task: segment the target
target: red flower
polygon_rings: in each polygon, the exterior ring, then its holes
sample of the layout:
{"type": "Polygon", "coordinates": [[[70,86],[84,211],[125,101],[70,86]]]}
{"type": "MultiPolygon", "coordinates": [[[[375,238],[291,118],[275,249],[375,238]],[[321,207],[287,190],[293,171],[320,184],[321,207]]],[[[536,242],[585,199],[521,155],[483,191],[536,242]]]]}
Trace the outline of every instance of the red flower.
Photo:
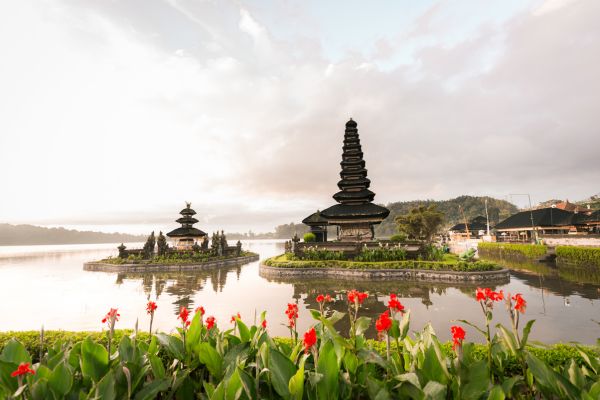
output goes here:
{"type": "Polygon", "coordinates": [[[267,327],[267,323],[266,319],[262,321],[261,325],[263,329],[266,329],[267,327]]]}
{"type": "Polygon", "coordinates": [[[482,301],[486,300],[487,297],[484,290],[480,288],[477,288],[476,291],[476,300],[478,301],[482,301]]]}
{"type": "Polygon", "coordinates": [[[234,323],[236,322],[236,318],[239,319],[241,319],[241,316],[239,312],[237,314],[232,316],[231,321],[229,322],[234,323]]]}
{"type": "Polygon", "coordinates": [[[288,303],[287,308],[285,312],[288,318],[288,325],[290,328],[294,328],[296,319],[298,318],[298,305],[293,303],[288,303]]]}
{"type": "Polygon", "coordinates": [[[206,320],[206,326],[208,330],[212,329],[214,326],[216,321],[214,317],[212,316],[208,316],[206,320]]]}
{"type": "Polygon", "coordinates": [[[331,296],[328,293],[327,295],[319,294],[316,298],[316,300],[318,303],[331,302],[332,300],[331,296]]]}
{"type": "Polygon", "coordinates": [[[202,317],[205,313],[205,309],[202,306],[195,308],[195,313],[198,313],[199,312],[202,317]]]}
{"type": "Polygon", "coordinates": [[[401,302],[397,300],[397,295],[395,294],[390,294],[390,300],[388,303],[388,308],[393,311],[398,312],[404,312],[404,307],[401,303],[401,302]]]}
{"type": "Polygon", "coordinates": [[[152,301],[149,301],[147,304],[146,310],[148,314],[153,314],[157,307],[156,303],[152,301]]]}
{"type": "Polygon", "coordinates": [[[30,363],[21,363],[15,371],[11,373],[11,377],[16,377],[25,375],[29,373],[31,374],[35,374],[34,370],[30,368],[30,363]]]}
{"type": "Polygon", "coordinates": [[[178,318],[183,322],[181,323],[186,327],[190,325],[191,321],[188,320],[189,316],[189,310],[184,306],[183,305],[180,309],[180,312],[178,318]]]}
{"type": "Polygon", "coordinates": [[[102,323],[108,323],[109,327],[113,322],[114,321],[118,321],[120,314],[116,311],[119,311],[115,308],[111,308],[104,318],[102,319],[102,323]]]}
{"type": "Polygon", "coordinates": [[[355,303],[362,304],[364,300],[368,297],[368,293],[364,292],[360,292],[356,290],[352,290],[348,292],[347,296],[350,303],[355,303]]]}
{"type": "Polygon", "coordinates": [[[462,342],[464,341],[466,332],[465,332],[463,328],[459,326],[453,326],[450,328],[453,338],[452,337],[453,343],[453,350],[455,350],[456,346],[462,346],[462,342]]]}
{"type": "Polygon", "coordinates": [[[316,332],[314,327],[313,327],[305,333],[303,341],[304,347],[305,352],[308,353],[312,347],[313,346],[315,345],[317,341],[317,337],[316,332]]]}
{"type": "Polygon", "coordinates": [[[515,295],[511,298],[515,301],[515,304],[514,309],[524,314],[526,307],[527,304],[520,293],[519,293],[515,295]]]}
{"type": "Polygon", "coordinates": [[[477,288],[476,291],[476,300],[479,301],[491,300],[496,302],[504,299],[504,294],[502,290],[498,292],[493,291],[489,288],[483,288],[485,289],[477,288]]]}
{"type": "Polygon", "coordinates": [[[375,325],[378,332],[388,331],[390,329],[392,325],[392,321],[389,317],[389,311],[386,310],[384,313],[382,313],[376,321],[375,325]]]}

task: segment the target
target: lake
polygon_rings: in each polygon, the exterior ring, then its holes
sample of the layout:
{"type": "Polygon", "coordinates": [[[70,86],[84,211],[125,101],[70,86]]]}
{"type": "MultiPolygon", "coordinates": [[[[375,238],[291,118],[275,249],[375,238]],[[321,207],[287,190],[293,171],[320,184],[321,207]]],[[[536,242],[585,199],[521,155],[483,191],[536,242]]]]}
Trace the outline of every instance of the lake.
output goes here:
{"type": "MultiPolygon", "coordinates": [[[[48,329],[77,330],[103,330],[101,320],[110,307],[118,308],[121,316],[116,328],[133,328],[138,317],[140,329],[147,329],[149,320],[144,308],[149,298],[158,304],[153,326],[164,332],[172,332],[177,323],[177,312],[182,305],[192,308],[202,305],[209,315],[214,315],[220,328],[230,328],[230,316],[239,312],[245,321],[250,322],[265,309],[271,335],[288,336],[284,311],[288,302],[298,302],[300,313],[298,324],[300,332],[304,332],[312,323],[308,308],[318,308],[315,298],[318,293],[329,293],[337,299],[330,307],[342,311],[347,310],[344,292],[354,288],[370,292],[361,314],[375,317],[384,310],[391,292],[398,293],[401,301],[411,312],[411,330],[420,329],[430,321],[442,340],[450,339],[449,329],[455,319],[465,319],[481,324],[483,319],[480,307],[474,299],[475,284],[429,283],[398,281],[356,282],[331,279],[295,279],[291,281],[268,280],[259,276],[259,262],[207,271],[159,274],[83,272],[83,262],[117,255],[116,244],[89,245],[29,246],[0,246],[0,331],[48,329]]],[[[531,339],[549,343],[574,341],[591,344],[600,336],[600,327],[594,320],[600,321],[600,274],[597,269],[557,267],[538,263],[511,264],[511,282],[493,288],[523,295],[528,303],[524,320],[536,319],[531,339]]],[[[262,259],[284,252],[284,241],[243,241],[244,249],[259,253],[262,259]]],[[[509,325],[504,303],[498,303],[493,320],[509,325]]],[[[481,341],[472,328],[467,328],[467,340],[481,341]]],[[[348,330],[348,322],[344,320],[338,325],[341,330],[348,330]]],[[[376,336],[373,327],[368,335],[376,336]]]]}

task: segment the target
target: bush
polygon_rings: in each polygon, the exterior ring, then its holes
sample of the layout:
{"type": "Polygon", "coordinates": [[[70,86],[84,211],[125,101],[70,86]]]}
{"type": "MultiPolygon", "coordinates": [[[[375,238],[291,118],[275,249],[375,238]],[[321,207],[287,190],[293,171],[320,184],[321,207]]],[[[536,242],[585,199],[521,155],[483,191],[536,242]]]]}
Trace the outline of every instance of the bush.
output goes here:
{"type": "Polygon", "coordinates": [[[407,258],[407,253],[405,249],[399,246],[388,247],[387,245],[382,247],[374,248],[370,249],[365,247],[354,259],[354,261],[363,262],[397,261],[404,260],[407,258]]]}
{"type": "Polygon", "coordinates": [[[315,242],[316,240],[316,235],[313,233],[311,232],[307,232],[309,233],[304,234],[303,238],[304,242],[315,242]]]}
{"type": "Polygon", "coordinates": [[[544,256],[547,252],[547,248],[545,245],[501,243],[486,243],[482,242],[478,244],[478,251],[480,256],[485,257],[508,257],[534,259],[544,256]]]}
{"type": "Polygon", "coordinates": [[[600,266],[600,248],[569,246],[557,246],[556,249],[557,260],[563,262],[580,265],[593,266],[600,266]]]}
{"type": "Polygon", "coordinates": [[[402,242],[406,240],[407,238],[407,236],[406,235],[402,233],[397,233],[399,234],[395,234],[390,237],[390,241],[395,242],[402,242]]]}

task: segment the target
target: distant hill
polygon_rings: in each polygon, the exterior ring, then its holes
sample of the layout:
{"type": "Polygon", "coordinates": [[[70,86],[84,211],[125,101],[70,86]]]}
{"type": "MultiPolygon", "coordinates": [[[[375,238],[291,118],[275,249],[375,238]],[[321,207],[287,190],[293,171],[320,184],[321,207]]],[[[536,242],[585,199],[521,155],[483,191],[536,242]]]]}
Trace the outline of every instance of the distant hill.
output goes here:
{"type": "Polygon", "coordinates": [[[116,233],[105,233],[99,232],[70,230],[63,228],[48,228],[29,225],[13,225],[12,224],[0,224],[0,245],[42,245],[65,244],[83,244],[106,243],[135,242],[142,242],[146,240],[146,236],[142,235],[135,235],[116,233]]]}
{"type": "Polygon", "coordinates": [[[417,200],[411,201],[391,203],[385,206],[391,210],[390,215],[381,224],[376,227],[376,236],[381,237],[389,236],[397,232],[395,221],[396,216],[408,213],[412,209],[422,205],[436,205],[437,209],[444,214],[444,227],[447,228],[464,221],[458,207],[462,205],[467,221],[477,216],[485,216],[485,201],[487,198],[488,204],[488,212],[490,220],[490,224],[494,225],[498,222],[517,212],[518,208],[513,204],[508,201],[487,197],[461,196],[453,199],[439,201],[435,200],[417,200]]]}

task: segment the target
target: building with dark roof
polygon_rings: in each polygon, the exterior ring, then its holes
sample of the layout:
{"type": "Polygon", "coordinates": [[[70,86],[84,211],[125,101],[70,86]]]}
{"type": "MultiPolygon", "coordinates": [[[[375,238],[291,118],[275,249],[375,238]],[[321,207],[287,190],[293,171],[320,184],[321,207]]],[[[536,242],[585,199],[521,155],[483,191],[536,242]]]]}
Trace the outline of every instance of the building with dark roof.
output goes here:
{"type": "Polygon", "coordinates": [[[314,234],[316,238],[316,242],[327,242],[327,227],[328,223],[327,219],[322,216],[319,210],[302,220],[302,223],[310,227],[310,232],[314,234]]]}
{"type": "Polygon", "coordinates": [[[196,213],[191,207],[191,203],[186,203],[186,208],[180,211],[181,217],[176,220],[176,222],[180,223],[181,227],[177,228],[166,234],[167,237],[171,238],[174,242],[173,244],[176,249],[181,250],[191,250],[194,244],[200,241],[207,240],[207,234],[201,230],[198,229],[192,226],[199,221],[193,217],[196,213]]]}
{"type": "Polygon", "coordinates": [[[455,225],[449,229],[449,233],[451,237],[458,235],[460,236],[467,235],[472,238],[479,238],[487,234],[487,222],[486,218],[482,216],[479,216],[474,218],[469,222],[465,225],[464,223],[460,223],[455,225]]]}
{"type": "Polygon", "coordinates": [[[356,122],[351,119],[346,123],[343,145],[343,150],[340,175],[341,179],[338,183],[339,191],[332,197],[339,203],[322,211],[321,216],[325,218],[329,225],[338,225],[338,240],[345,241],[362,241],[374,239],[374,225],[381,223],[391,212],[386,208],[372,203],[376,194],[369,190],[371,181],[368,179],[356,122]]]}

